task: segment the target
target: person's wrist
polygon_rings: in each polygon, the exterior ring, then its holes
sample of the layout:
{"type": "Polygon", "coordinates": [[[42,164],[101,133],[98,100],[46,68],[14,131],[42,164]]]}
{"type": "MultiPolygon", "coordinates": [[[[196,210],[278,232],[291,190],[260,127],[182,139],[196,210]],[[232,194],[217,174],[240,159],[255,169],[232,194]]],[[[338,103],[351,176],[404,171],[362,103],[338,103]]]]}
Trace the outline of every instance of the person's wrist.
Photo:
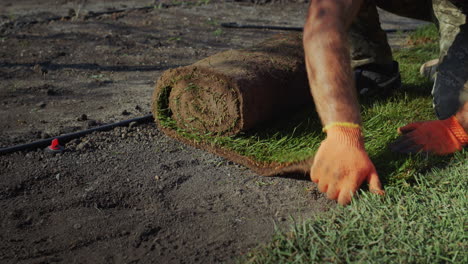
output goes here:
{"type": "Polygon", "coordinates": [[[464,144],[468,144],[468,135],[466,131],[466,129],[457,117],[456,115],[455,115],[451,117],[445,120],[444,120],[450,130],[460,143],[464,145],[464,144]]]}
{"type": "Polygon", "coordinates": [[[326,129],[327,136],[327,140],[336,142],[343,145],[349,146],[353,146],[359,148],[364,148],[364,142],[361,128],[360,126],[356,127],[348,127],[336,125],[337,126],[331,126],[326,129]]]}

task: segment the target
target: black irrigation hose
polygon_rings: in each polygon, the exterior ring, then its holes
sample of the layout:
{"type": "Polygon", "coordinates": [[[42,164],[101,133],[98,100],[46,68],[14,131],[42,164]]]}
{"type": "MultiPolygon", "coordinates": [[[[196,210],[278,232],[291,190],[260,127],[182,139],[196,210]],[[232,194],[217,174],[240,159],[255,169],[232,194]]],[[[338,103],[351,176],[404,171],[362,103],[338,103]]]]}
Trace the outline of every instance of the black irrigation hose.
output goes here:
{"type": "MultiPolygon", "coordinates": [[[[247,29],[258,29],[275,30],[296,31],[301,31],[304,29],[301,27],[289,27],[279,26],[261,25],[241,24],[240,24],[236,22],[230,22],[228,23],[221,23],[221,26],[226,28],[247,29]]],[[[416,31],[414,30],[416,29],[386,29],[384,30],[386,33],[407,32],[416,31]]]]}
{"type": "Polygon", "coordinates": [[[279,26],[259,25],[249,25],[239,24],[236,22],[232,22],[228,23],[221,23],[222,28],[223,27],[230,28],[249,29],[259,29],[278,30],[297,31],[301,31],[304,29],[301,27],[287,27],[279,26]]]}
{"type": "Polygon", "coordinates": [[[78,138],[96,131],[105,131],[110,130],[116,127],[122,126],[126,126],[133,122],[139,123],[143,123],[148,122],[153,120],[153,115],[150,114],[140,117],[126,120],[114,123],[104,125],[89,129],[76,132],[70,133],[55,137],[41,140],[30,143],[23,144],[4,148],[0,148],[0,155],[1,155],[18,151],[28,150],[31,149],[44,148],[50,145],[53,139],[58,139],[60,143],[63,143],[71,140],[72,139],[78,138]]]}

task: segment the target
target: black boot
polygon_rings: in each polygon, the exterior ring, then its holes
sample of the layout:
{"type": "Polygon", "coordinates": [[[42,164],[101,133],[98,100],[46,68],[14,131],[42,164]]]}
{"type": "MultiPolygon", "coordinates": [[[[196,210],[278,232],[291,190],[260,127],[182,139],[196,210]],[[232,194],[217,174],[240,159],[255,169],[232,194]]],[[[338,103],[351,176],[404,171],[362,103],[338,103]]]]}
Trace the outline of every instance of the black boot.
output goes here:
{"type": "Polygon", "coordinates": [[[359,96],[384,96],[388,95],[393,91],[397,89],[401,88],[401,79],[398,62],[393,61],[393,63],[388,65],[370,64],[365,65],[354,68],[354,73],[356,88],[358,92],[359,96]]]}

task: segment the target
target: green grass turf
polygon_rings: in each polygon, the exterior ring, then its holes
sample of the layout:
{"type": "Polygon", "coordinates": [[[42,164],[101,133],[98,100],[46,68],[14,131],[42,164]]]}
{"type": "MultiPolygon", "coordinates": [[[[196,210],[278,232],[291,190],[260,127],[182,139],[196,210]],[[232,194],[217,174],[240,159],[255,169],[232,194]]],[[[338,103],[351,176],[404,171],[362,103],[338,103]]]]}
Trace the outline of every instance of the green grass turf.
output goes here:
{"type": "Polygon", "coordinates": [[[450,166],[443,169],[438,168],[424,174],[419,174],[414,177],[414,184],[403,184],[386,187],[386,195],[382,197],[364,192],[347,207],[338,207],[313,219],[294,225],[291,232],[284,233],[278,232],[270,243],[251,252],[241,260],[247,263],[468,263],[467,216],[466,176],[468,175],[468,165],[465,154],[459,152],[457,159],[450,166]]]}
{"type": "MultiPolygon", "coordinates": [[[[442,158],[398,155],[390,152],[387,145],[397,138],[396,128],[410,122],[435,119],[430,96],[431,83],[419,76],[419,66],[428,59],[435,58],[438,50],[437,39],[437,30],[433,27],[425,27],[415,32],[411,37],[411,41],[419,44],[408,49],[402,50],[393,55],[400,63],[400,68],[404,84],[403,89],[394,92],[390,97],[384,98],[375,97],[361,99],[366,148],[377,169],[384,183],[397,181],[411,177],[414,173],[422,171],[435,165],[443,165],[450,161],[452,157],[442,158]]],[[[325,136],[321,131],[322,127],[313,106],[294,113],[245,133],[230,137],[222,137],[189,133],[175,126],[174,122],[165,111],[161,111],[160,118],[162,125],[176,129],[178,133],[195,141],[203,141],[232,150],[260,161],[269,162],[288,162],[306,159],[314,154],[325,136]]]]}
{"type": "Polygon", "coordinates": [[[418,76],[418,67],[424,61],[437,57],[437,32],[435,27],[426,27],[412,34],[410,41],[416,45],[396,52],[395,57],[400,63],[405,89],[391,97],[363,107],[367,142],[366,146],[381,176],[387,180],[385,196],[381,197],[361,191],[348,207],[339,206],[313,219],[297,222],[290,232],[278,232],[270,243],[259,247],[242,258],[241,262],[256,263],[468,263],[468,251],[467,184],[468,166],[466,149],[448,157],[428,157],[424,155],[403,156],[390,153],[386,147],[387,143],[395,139],[395,128],[411,120],[434,119],[429,92],[431,85],[418,76]]]}

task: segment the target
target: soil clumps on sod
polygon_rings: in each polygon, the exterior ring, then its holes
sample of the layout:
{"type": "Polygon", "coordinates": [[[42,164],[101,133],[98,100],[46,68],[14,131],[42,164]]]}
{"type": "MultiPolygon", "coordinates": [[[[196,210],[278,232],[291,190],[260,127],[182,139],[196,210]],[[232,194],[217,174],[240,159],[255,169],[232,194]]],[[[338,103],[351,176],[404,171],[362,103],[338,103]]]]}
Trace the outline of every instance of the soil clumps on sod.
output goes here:
{"type": "Polygon", "coordinates": [[[215,54],[188,66],[165,71],[158,81],[153,96],[152,103],[153,107],[152,111],[159,128],[170,136],[181,141],[222,156],[248,167],[258,173],[266,176],[290,173],[307,172],[311,164],[311,159],[292,163],[274,163],[260,162],[231,150],[207,141],[185,137],[184,133],[215,136],[231,136],[253,128],[280,115],[312,102],[307,82],[301,33],[279,34],[253,47],[239,50],[230,50],[215,54]]]}

